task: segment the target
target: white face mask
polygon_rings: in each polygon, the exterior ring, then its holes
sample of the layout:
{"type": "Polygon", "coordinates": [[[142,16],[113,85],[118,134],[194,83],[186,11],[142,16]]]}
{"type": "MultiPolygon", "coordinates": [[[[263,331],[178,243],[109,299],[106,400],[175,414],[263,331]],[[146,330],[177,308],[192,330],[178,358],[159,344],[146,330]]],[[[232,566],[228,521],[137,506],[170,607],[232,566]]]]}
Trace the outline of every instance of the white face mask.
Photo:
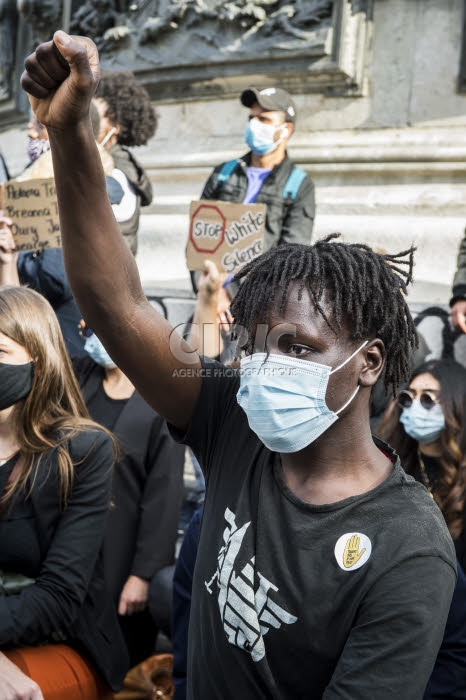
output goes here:
{"type": "Polygon", "coordinates": [[[365,341],[350,357],[333,370],[330,366],[277,354],[256,353],[241,360],[241,379],[240,388],[237,394],[237,401],[246,413],[249,425],[266,447],[273,451],[285,453],[298,452],[316,439],[338,419],[338,415],[350,404],[359,390],[359,385],[343,406],[335,413],[328,408],[325,400],[329,377],[349,362],[369,341],[365,341]]]}

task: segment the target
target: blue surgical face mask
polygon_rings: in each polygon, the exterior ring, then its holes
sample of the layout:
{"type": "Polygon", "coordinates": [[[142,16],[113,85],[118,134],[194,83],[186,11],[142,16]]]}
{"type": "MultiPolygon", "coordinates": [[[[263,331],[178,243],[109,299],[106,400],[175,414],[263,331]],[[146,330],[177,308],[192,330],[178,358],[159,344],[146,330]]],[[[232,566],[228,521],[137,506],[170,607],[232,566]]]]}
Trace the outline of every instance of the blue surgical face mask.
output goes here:
{"type": "Polygon", "coordinates": [[[115,364],[108,354],[101,342],[94,332],[90,337],[86,338],[84,349],[96,363],[102,367],[109,369],[116,368],[115,364]]]}
{"type": "Polygon", "coordinates": [[[297,452],[313,442],[338,419],[338,414],[348,406],[359,390],[359,385],[343,406],[335,413],[328,408],[325,399],[329,377],[350,361],[369,341],[365,341],[346,361],[334,369],[329,366],[282,355],[257,353],[245,358],[241,362],[241,382],[237,397],[238,402],[247,415],[249,425],[266,447],[273,451],[284,453],[297,452]]]}
{"type": "Polygon", "coordinates": [[[419,400],[415,399],[410,407],[403,409],[399,419],[403,426],[406,433],[421,444],[427,444],[436,441],[440,436],[445,427],[445,417],[441,405],[437,403],[431,409],[427,409],[422,406],[419,400]]]}
{"type": "Polygon", "coordinates": [[[286,127],[284,124],[278,127],[263,123],[254,118],[249,121],[244,133],[244,138],[245,142],[253,152],[258,155],[264,155],[273,152],[283,140],[286,135],[284,131],[286,127]],[[283,129],[282,136],[278,141],[274,140],[275,133],[278,129],[283,129]]]}

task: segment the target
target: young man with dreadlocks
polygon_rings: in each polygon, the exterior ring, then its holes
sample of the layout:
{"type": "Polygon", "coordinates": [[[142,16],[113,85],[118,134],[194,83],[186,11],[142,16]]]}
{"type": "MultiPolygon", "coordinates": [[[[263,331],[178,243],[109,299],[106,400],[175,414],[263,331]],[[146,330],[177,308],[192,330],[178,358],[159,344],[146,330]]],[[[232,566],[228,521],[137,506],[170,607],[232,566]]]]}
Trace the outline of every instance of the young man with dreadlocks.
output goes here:
{"type": "Polygon", "coordinates": [[[231,369],[196,356],[144,297],[135,263],[122,240],[106,199],[104,179],[88,119],[88,107],[98,76],[98,56],[93,42],[59,32],[27,59],[22,83],[41,122],[48,126],[54,161],[65,259],[70,283],[88,325],[95,330],[114,359],[154,409],[166,417],[176,434],[195,450],[206,474],[207,493],[194,581],[190,635],[188,697],[197,700],[291,700],[306,698],[377,700],[392,698],[421,700],[440,645],[456,577],[455,553],[442,516],[425,489],[405,474],[390,447],[373,441],[368,423],[371,388],[384,371],[386,383],[396,386],[408,377],[410,352],[416,343],[415,330],[404,297],[412,269],[412,253],[383,257],[364,245],[346,245],[328,238],[312,246],[288,245],[271,251],[241,270],[243,284],[232,309],[242,336],[247,332],[241,378],[231,369]],[[68,165],[70,158],[76,167],[70,176],[68,165]]]}

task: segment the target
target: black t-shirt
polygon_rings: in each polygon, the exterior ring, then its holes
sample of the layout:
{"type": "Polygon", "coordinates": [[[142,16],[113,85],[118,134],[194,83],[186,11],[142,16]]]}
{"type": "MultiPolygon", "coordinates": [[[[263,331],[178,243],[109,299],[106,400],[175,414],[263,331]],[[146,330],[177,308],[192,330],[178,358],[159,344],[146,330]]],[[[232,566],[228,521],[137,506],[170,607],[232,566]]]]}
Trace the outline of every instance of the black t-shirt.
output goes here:
{"type": "Polygon", "coordinates": [[[284,481],[279,455],[268,450],[249,428],[246,416],[235,400],[240,381],[233,370],[204,359],[204,375],[200,397],[184,441],[194,449],[205,472],[207,484],[206,502],[194,579],[188,650],[188,697],[192,700],[295,700],[309,699],[382,700],[389,698],[421,700],[440,645],[456,578],[456,561],[452,542],[440,512],[423,487],[403,472],[398,460],[388,480],[369,492],[327,505],[313,505],[303,502],[290,491],[284,481]]]}
{"type": "Polygon", "coordinates": [[[97,390],[87,403],[87,407],[92,419],[109,430],[114,430],[117,421],[123,409],[127,403],[129,399],[112,399],[105,391],[102,383],[97,390]]]}

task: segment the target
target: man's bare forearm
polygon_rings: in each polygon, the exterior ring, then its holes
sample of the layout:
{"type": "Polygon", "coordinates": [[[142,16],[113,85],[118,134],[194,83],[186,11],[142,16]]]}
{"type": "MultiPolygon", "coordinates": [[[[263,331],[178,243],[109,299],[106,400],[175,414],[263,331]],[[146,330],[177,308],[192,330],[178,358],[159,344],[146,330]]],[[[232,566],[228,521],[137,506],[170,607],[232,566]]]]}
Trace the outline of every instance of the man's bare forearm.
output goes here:
{"type": "MultiPolygon", "coordinates": [[[[144,296],[135,260],[124,241],[114,217],[108,197],[100,158],[89,124],[78,125],[72,139],[64,132],[49,130],[54,165],[65,265],[69,281],[79,307],[89,327],[93,329],[102,340],[115,363],[128,375],[138,389],[157,411],[176,424],[184,427],[187,423],[174,403],[176,392],[180,390],[183,401],[185,389],[191,397],[190,382],[172,381],[173,369],[185,366],[182,352],[176,356],[170,351],[171,325],[154,310],[144,296]]],[[[182,342],[174,343],[175,348],[181,348],[182,342]]]]}
{"type": "Polygon", "coordinates": [[[102,340],[114,362],[124,371],[141,394],[160,414],[179,428],[185,428],[189,423],[200,389],[200,372],[175,372],[179,369],[200,369],[199,359],[144,297],[136,264],[119,231],[108,199],[104,174],[90,124],[89,107],[98,79],[99,72],[98,53],[92,41],[84,37],[71,37],[60,31],[55,33],[53,41],[42,44],[26,60],[21,83],[29,95],[31,106],[39,121],[47,127],[52,151],[65,264],[72,291],[88,324],[102,340]]]}

